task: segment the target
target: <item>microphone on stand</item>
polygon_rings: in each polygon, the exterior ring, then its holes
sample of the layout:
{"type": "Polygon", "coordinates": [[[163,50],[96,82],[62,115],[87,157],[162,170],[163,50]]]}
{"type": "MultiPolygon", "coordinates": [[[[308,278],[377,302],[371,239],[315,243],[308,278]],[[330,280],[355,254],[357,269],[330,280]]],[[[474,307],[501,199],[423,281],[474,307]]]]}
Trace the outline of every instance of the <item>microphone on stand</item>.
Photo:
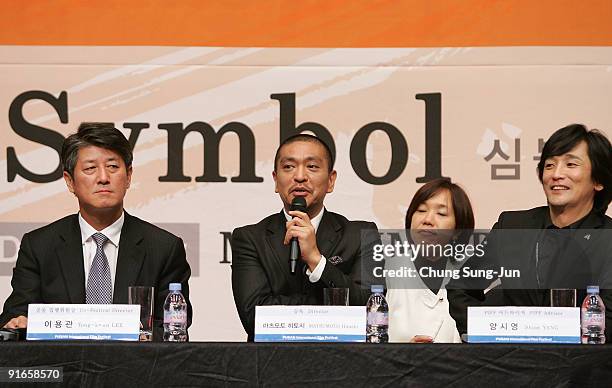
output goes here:
{"type": "MultiPolygon", "coordinates": [[[[293,237],[290,243],[290,263],[291,275],[296,273],[297,260],[298,261],[300,257],[300,251],[298,239],[299,238],[293,237]]],[[[302,197],[295,197],[291,204],[290,211],[297,211],[306,212],[306,200],[302,197]]]]}

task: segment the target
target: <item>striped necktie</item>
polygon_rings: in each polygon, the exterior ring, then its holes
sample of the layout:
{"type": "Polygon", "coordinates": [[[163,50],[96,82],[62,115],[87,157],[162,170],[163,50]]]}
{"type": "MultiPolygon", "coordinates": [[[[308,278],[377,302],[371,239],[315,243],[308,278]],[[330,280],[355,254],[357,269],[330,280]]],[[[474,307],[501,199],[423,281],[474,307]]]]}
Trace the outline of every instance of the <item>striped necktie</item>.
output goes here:
{"type": "Polygon", "coordinates": [[[95,256],[90,269],[87,282],[86,297],[86,304],[112,304],[112,284],[109,264],[103,248],[104,244],[109,240],[103,233],[95,233],[92,237],[96,243],[97,247],[95,256]]]}

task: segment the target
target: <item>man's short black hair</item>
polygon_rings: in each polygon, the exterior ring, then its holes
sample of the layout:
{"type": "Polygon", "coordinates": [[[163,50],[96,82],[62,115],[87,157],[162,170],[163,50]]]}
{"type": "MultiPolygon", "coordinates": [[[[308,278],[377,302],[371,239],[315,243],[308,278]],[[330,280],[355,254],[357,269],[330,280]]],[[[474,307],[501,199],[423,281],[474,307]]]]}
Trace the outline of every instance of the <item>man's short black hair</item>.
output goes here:
{"type": "Polygon", "coordinates": [[[601,211],[605,212],[611,200],[612,184],[612,147],[610,141],[603,133],[596,129],[588,130],[587,127],[581,124],[572,124],[558,130],[550,136],[544,145],[539,163],[537,167],[539,179],[542,182],[545,161],[549,158],[562,155],[568,152],[581,142],[583,141],[587,144],[588,154],[592,167],[591,174],[591,178],[594,182],[602,185],[603,189],[595,193],[594,202],[594,208],[601,211]]]}
{"type": "Polygon", "coordinates": [[[77,161],[79,149],[90,146],[95,146],[107,149],[115,152],[121,156],[127,168],[131,167],[133,159],[133,155],[131,147],[128,141],[125,137],[119,130],[115,128],[113,123],[95,122],[85,122],[81,123],[76,133],[72,134],[65,139],[62,146],[61,157],[61,162],[64,169],[72,178],[77,161]]]}
{"type": "Polygon", "coordinates": [[[313,135],[307,134],[298,134],[289,137],[282,142],[279,146],[276,152],[274,162],[274,170],[277,171],[277,167],[280,155],[280,151],[283,146],[296,142],[310,142],[320,144],[324,148],[328,165],[328,172],[333,171],[334,159],[331,151],[329,147],[324,141],[317,137],[313,135]]]}

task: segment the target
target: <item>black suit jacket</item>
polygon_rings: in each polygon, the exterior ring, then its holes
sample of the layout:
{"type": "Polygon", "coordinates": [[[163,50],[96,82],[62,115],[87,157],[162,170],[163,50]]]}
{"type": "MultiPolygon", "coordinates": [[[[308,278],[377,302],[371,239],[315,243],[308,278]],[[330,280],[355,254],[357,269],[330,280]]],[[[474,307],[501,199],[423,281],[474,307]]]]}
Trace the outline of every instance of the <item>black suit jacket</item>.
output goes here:
{"type": "Polygon", "coordinates": [[[538,270],[535,251],[539,236],[538,229],[542,229],[549,218],[549,208],[545,206],[528,210],[503,212],[489,234],[485,257],[468,260],[465,265],[475,269],[497,269],[506,263],[506,267],[519,268],[522,276],[516,279],[502,279],[501,286],[486,294],[482,291],[490,284],[484,284],[483,280],[463,279],[448,284],[447,289],[451,315],[455,320],[460,333],[467,333],[467,307],[485,305],[532,306],[550,306],[550,291],[546,288],[579,288],[577,299],[578,307],[586,294],[582,289],[586,283],[599,285],[601,289],[600,294],[606,306],[606,336],[609,343],[612,332],[612,241],[609,230],[612,226],[612,220],[603,213],[592,211],[584,220],[575,231],[565,231],[569,240],[562,251],[553,260],[553,265],[546,274],[546,280],[542,279],[540,287],[536,289],[539,280],[537,276],[538,270]],[[588,240],[583,234],[589,233],[588,240]],[[587,228],[589,232],[580,232],[587,228]]]}
{"type": "MultiPolygon", "coordinates": [[[[20,315],[27,316],[28,303],[85,303],[85,286],[83,250],[78,215],[74,214],[63,218],[39,229],[29,232],[23,236],[11,282],[13,291],[5,303],[0,320],[0,327],[4,326],[9,320],[20,315]]],[[[170,233],[125,212],[125,217],[120,238],[113,294],[113,304],[128,304],[128,286],[155,286],[154,317],[154,336],[156,340],[161,338],[163,319],[163,304],[168,293],[169,283],[179,281],[182,285],[182,292],[188,303],[188,323],[191,323],[192,309],[189,300],[189,286],[190,268],[186,260],[186,256],[182,240],[170,233]]]]}
{"type": "Polygon", "coordinates": [[[369,277],[373,245],[378,239],[377,227],[373,223],[361,221],[350,221],[338,214],[325,211],[318,228],[316,237],[318,249],[327,260],[322,276],[317,283],[311,283],[305,273],[304,263],[300,260],[296,274],[290,274],[289,258],[290,246],[283,244],[286,228],[286,219],[282,211],[264,219],[257,224],[236,228],[232,235],[232,286],[236,307],[249,341],[254,339],[255,306],[264,305],[310,305],[323,304],[322,289],[329,287],[349,287],[349,299],[351,305],[365,305],[370,294],[369,288],[372,281],[369,277]],[[364,241],[361,237],[361,231],[369,230],[364,241]]]}

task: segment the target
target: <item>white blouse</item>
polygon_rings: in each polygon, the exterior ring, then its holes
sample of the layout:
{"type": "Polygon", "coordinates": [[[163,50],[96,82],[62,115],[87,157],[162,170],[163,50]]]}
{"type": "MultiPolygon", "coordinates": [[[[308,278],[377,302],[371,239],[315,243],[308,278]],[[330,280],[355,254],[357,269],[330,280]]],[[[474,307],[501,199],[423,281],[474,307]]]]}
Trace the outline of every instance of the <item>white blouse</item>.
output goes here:
{"type": "MultiPolygon", "coordinates": [[[[420,277],[417,276],[408,280],[404,279],[387,279],[387,293],[386,297],[389,307],[389,342],[409,342],[415,335],[423,335],[432,337],[434,342],[443,343],[460,343],[461,339],[457,329],[455,320],[450,316],[446,289],[443,288],[449,279],[443,281],[441,289],[435,294],[428,288],[420,277]]],[[[403,259],[400,266],[416,268],[411,260],[403,259]]],[[[393,263],[388,260],[385,267],[398,268],[398,262],[393,263]]],[[[457,268],[450,261],[445,268],[449,269],[457,268]]]]}

